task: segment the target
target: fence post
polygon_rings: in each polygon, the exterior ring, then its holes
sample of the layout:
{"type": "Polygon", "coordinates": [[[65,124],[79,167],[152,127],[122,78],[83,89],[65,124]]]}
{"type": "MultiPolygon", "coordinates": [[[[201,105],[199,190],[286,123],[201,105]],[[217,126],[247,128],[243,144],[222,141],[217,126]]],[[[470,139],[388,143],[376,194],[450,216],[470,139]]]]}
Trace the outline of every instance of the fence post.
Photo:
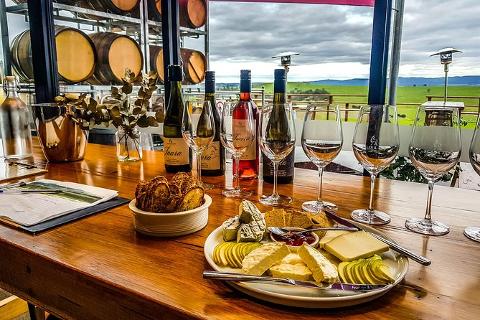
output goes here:
{"type": "Polygon", "coordinates": [[[348,122],[348,113],[349,105],[348,101],[345,105],[345,117],[344,121],[347,122],[348,122]]]}

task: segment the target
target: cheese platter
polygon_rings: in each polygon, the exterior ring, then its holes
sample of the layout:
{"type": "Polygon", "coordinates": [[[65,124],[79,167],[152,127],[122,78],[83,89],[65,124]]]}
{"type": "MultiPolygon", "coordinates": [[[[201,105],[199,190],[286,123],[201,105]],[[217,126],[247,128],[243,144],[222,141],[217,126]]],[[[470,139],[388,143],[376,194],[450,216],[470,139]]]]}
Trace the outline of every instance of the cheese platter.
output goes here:
{"type": "Polygon", "coordinates": [[[335,222],[322,213],[314,214],[292,210],[276,209],[263,213],[251,201],[243,200],[239,206],[238,215],[232,217],[216,229],[207,237],[204,247],[205,257],[213,272],[206,271],[206,278],[226,280],[232,287],[250,296],[273,303],[290,306],[309,308],[331,308],[357,305],[380,297],[400,283],[408,271],[408,260],[406,256],[390,249],[390,247],[370,234],[377,234],[388,240],[387,236],[372,228],[362,225],[360,231],[333,230],[335,222]],[[294,242],[289,242],[273,237],[269,230],[273,227],[282,228],[289,235],[304,229],[306,236],[302,242],[297,234],[294,242]],[[321,229],[310,233],[316,241],[308,241],[309,228],[321,229]],[[236,276],[244,277],[242,281],[234,281],[236,276]],[[261,277],[257,281],[248,277],[261,277]],[[351,288],[363,288],[358,291],[351,288]]]}

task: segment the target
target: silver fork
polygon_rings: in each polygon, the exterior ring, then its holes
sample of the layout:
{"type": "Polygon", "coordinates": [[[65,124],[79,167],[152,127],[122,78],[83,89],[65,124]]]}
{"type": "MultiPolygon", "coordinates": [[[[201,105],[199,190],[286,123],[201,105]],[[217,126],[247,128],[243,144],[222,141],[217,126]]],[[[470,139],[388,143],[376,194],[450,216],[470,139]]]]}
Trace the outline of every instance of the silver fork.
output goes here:
{"type": "Polygon", "coordinates": [[[287,233],[300,234],[308,232],[319,231],[330,231],[334,230],[349,231],[357,231],[358,229],[359,228],[347,227],[322,227],[310,229],[306,229],[298,231],[294,230],[287,230],[283,228],[277,227],[269,227],[268,230],[273,233],[280,236],[284,235],[287,233]]]}

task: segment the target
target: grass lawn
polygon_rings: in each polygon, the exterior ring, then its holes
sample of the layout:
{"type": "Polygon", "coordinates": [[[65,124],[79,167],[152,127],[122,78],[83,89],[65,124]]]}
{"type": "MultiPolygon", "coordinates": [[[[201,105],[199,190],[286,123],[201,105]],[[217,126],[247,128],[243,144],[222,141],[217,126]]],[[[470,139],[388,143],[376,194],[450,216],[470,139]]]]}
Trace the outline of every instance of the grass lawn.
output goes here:
{"type": "MultiPolygon", "coordinates": [[[[418,86],[416,87],[398,87],[397,92],[397,99],[398,111],[400,115],[405,115],[405,118],[399,118],[400,125],[412,125],[415,117],[416,109],[416,105],[406,106],[401,105],[405,103],[414,103],[419,105],[427,100],[426,95],[443,96],[443,86],[418,86]]],[[[351,104],[365,104],[367,101],[368,88],[365,86],[331,86],[305,82],[290,82],[288,85],[288,92],[294,92],[319,89],[326,89],[330,94],[339,95],[363,95],[366,97],[338,96],[334,96],[334,102],[343,105],[347,102],[351,104]]],[[[451,101],[463,101],[466,106],[478,106],[468,108],[464,111],[478,111],[480,92],[480,86],[450,86],[448,89],[448,96],[476,96],[476,99],[458,99],[452,98],[451,101]]],[[[467,127],[473,128],[476,118],[474,115],[465,115],[461,119],[468,122],[467,127]]],[[[267,94],[273,92],[273,83],[265,83],[264,86],[267,94]]],[[[349,116],[349,121],[355,121],[356,114],[352,113],[349,116]]]]}

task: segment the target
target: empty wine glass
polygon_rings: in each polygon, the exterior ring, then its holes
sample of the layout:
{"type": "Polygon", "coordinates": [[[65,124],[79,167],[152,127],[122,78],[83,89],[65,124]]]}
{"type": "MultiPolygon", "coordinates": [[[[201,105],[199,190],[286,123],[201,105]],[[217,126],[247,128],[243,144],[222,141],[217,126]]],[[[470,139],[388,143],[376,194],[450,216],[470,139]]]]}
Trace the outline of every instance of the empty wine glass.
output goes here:
{"type": "Polygon", "coordinates": [[[375,225],[381,225],[389,223],[391,219],[389,215],[381,211],[374,210],[373,205],[373,196],[376,178],[379,173],[390,165],[395,158],[399,150],[399,134],[397,114],[397,110],[395,106],[381,105],[372,105],[370,106],[362,106],[359,111],[352,144],[354,155],[364,168],[371,176],[370,197],[368,209],[360,209],[354,210],[351,214],[352,219],[359,222],[375,225]]]}
{"type": "MultiPolygon", "coordinates": [[[[480,114],[477,119],[477,122],[474,134],[471,143],[470,147],[469,152],[470,161],[476,173],[480,175],[480,114]]],[[[475,241],[480,242],[480,227],[467,227],[464,231],[465,236],[466,236],[470,239],[475,241]]]]}
{"type": "Polygon", "coordinates": [[[252,194],[250,191],[242,190],[240,187],[239,170],[239,163],[241,155],[245,152],[250,145],[255,142],[255,119],[251,109],[249,108],[244,108],[243,112],[237,112],[235,118],[233,117],[234,111],[236,105],[229,102],[225,102],[222,109],[222,112],[220,128],[220,140],[223,145],[233,156],[236,165],[232,166],[235,168],[234,177],[234,189],[223,189],[222,194],[227,197],[246,197],[252,194]]]}
{"type": "Polygon", "coordinates": [[[295,117],[294,112],[290,104],[286,103],[279,103],[272,105],[264,106],[261,111],[259,130],[260,131],[258,137],[260,146],[264,154],[272,161],[274,170],[274,182],[273,191],[270,196],[261,195],[260,202],[266,205],[270,205],[274,206],[287,204],[291,202],[292,198],[287,196],[278,194],[277,188],[278,166],[280,162],[291,152],[295,146],[296,137],[295,126],[295,117]]]}
{"type": "Polygon", "coordinates": [[[209,189],[213,188],[213,185],[202,182],[201,171],[201,156],[203,152],[213,140],[215,133],[215,124],[211,105],[210,101],[206,100],[203,105],[201,112],[194,113],[188,108],[188,104],[185,104],[185,109],[183,113],[182,125],[181,129],[182,135],[187,144],[193,151],[195,153],[197,169],[197,184],[201,186],[205,189],[209,189]]]}
{"type": "Polygon", "coordinates": [[[434,183],[453,168],[459,161],[461,150],[460,123],[459,112],[458,108],[437,107],[428,107],[422,106],[418,108],[409,149],[410,158],[413,164],[417,169],[428,181],[428,194],[426,211],[424,219],[414,218],[410,218],[406,220],[405,225],[407,229],[419,233],[429,235],[446,235],[449,231],[449,227],[442,223],[431,219],[431,205],[434,183]]]}
{"type": "Polygon", "coordinates": [[[319,176],[319,180],[317,196],[317,200],[309,201],[303,203],[302,208],[307,211],[312,212],[320,212],[324,206],[335,208],[335,204],[328,202],[322,200],[322,180],[324,168],[338,155],[341,150],[343,142],[342,124],[338,106],[309,106],[306,111],[304,121],[301,141],[304,152],[308,157],[318,168],[319,176]]]}

